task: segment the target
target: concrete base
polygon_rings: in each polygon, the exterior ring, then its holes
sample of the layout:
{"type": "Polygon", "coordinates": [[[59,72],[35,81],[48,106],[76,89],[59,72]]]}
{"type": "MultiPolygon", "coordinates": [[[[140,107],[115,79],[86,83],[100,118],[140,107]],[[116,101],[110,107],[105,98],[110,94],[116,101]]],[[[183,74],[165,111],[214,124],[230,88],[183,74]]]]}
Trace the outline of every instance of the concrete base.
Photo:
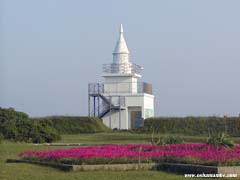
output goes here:
{"type": "Polygon", "coordinates": [[[138,170],[142,169],[149,170],[158,169],[159,164],[155,163],[143,163],[137,164],[139,163],[125,164],[107,164],[89,165],[75,165],[61,164],[42,162],[33,161],[14,159],[9,159],[5,162],[10,163],[28,163],[40,165],[47,166],[55,168],[66,171],[86,171],[105,170],[128,170],[138,170]]]}
{"type": "Polygon", "coordinates": [[[185,164],[167,163],[165,163],[160,166],[161,171],[162,170],[166,170],[165,171],[178,173],[183,174],[203,174],[201,173],[208,174],[238,174],[236,175],[240,176],[240,166],[207,166],[201,165],[185,164]]]}
{"type": "Polygon", "coordinates": [[[5,162],[10,163],[28,163],[40,165],[47,166],[55,168],[66,171],[85,171],[106,170],[139,170],[143,169],[148,170],[162,170],[170,172],[178,173],[183,174],[233,174],[237,174],[237,176],[240,176],[240,166],[211,166],[197,165],[187,164],[165,163],[161,164],[155,163],[146,163],[118,164],[110,164],[88,165],[77,165],[61,164],[42,162],[24,160],[16,159],[9,159],[5,162]]]}

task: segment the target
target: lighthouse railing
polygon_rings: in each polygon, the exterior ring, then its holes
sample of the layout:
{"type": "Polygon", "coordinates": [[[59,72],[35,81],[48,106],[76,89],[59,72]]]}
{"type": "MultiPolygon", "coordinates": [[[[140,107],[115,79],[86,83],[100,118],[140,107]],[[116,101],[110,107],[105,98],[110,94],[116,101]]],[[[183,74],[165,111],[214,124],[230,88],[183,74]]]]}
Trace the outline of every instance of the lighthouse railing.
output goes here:
{"type": "Polygon", "coordinates": [[[142,70],[143,68],[140,66],[136,64],[132,63],[126,63],[118,64],[112,63],[110,64],[103,64],[103,73],[111,73],[128,74],[136,74],[134,73],[139,74],[142,70]]]}
{"type": "Polygon", "coordinates": [[[89,95],[108,94],[115,94],[132,93],[130,94],[141,93],[152,94],[152,85],[148,83],[144,82],[135,82],[137,83],[131,82],[106,82],[104,83],[91,83],[90,82],[88,91],[89,95]]]}
{"type": "Polygon", "coordinates": [[[89,84],[89,90],[88,88],[89,94],[89,95],[108,94],[127,94],[125,93],[136,94],[141,93],[152,94],[152,85],[148,83],[144,82],[138,82],[134,83],[124,82],[121,83],[117,82],[109,82],[107,83],[93,83],[89,84]]]}

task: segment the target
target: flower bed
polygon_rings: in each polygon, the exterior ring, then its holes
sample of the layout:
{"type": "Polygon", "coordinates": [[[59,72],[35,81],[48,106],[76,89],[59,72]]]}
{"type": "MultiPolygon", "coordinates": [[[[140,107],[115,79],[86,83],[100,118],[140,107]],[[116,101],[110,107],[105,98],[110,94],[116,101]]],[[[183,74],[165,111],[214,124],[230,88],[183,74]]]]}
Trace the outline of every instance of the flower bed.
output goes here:
{"type": "Polygon", "coordinates": [[[84,164],[108,164],[131,163],[163,162],[186,163],[190,164],[213,165],[223,166],[230,165],[240,165],[240,145],[236,145],[234,149],[230,149],[223,146],[215,146],[202,143],[197,144],[177,144],[156,146],[156,145],[139,144],[121,145],[114,145],[92,146],[74,148],[66,149],[52,150],[34,151],[26,151],[19,154],[22,159],[27,160],[45,162],[61,163],[68,164],[75,164],[79,165],[84,164]]]}

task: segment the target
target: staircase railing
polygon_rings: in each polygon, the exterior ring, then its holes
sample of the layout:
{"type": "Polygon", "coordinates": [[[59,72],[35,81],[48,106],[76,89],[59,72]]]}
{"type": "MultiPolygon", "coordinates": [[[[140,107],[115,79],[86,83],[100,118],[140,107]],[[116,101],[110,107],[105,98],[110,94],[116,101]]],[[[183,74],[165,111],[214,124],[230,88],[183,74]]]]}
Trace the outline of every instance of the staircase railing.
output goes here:
{"type": "MultiPolygon", "coordinates": [[[[124,109],[125,105],[125,97],[123,96],[107,96],[103,94],[104,92],[104,84],[94,83],[90,84],[89,85],[89,90],[88,88],[89,94],[89,96],[91,96],[95,98],[97,98],[98,102],[101,98],[101,102],[95,103],[94,106],[97,104],[98,106],[98,108],[94,108],[94,110],[98,110],[98,112],[93,112],[93,113],[95,117],[96,115],[100,118],[104,117],[107,114],[112,110],[116,110],[120,111],[124,109]]],[[[90,116],[92,113],[92,112],[90,112],[90,116]]]]}

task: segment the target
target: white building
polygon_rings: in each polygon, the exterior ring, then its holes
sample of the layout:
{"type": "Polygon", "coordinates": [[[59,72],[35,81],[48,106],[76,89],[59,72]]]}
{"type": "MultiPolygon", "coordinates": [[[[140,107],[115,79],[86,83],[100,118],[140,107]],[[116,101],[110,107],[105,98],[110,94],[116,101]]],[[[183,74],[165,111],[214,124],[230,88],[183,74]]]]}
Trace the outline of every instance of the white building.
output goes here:
{"type": "Polygon", "coordinates": [[[123,33],[123,29],[121,24],[119,32],[119,38],[113,53],[113,62],[110,64],[103,64],[103,73],[104,83],[93,83],[89,84],[89,116],[93,116],[98,117],[102,119],[104,124],[113,129],[128,129],[135,128],[139,127],[143,125],[143,119],[154,116],[154,97],[152,94],[152,88],[151,84],[145,83],[139,81],[141,77],[140,73],[143,68],[129,61],[129,52],[123,33]]]}

